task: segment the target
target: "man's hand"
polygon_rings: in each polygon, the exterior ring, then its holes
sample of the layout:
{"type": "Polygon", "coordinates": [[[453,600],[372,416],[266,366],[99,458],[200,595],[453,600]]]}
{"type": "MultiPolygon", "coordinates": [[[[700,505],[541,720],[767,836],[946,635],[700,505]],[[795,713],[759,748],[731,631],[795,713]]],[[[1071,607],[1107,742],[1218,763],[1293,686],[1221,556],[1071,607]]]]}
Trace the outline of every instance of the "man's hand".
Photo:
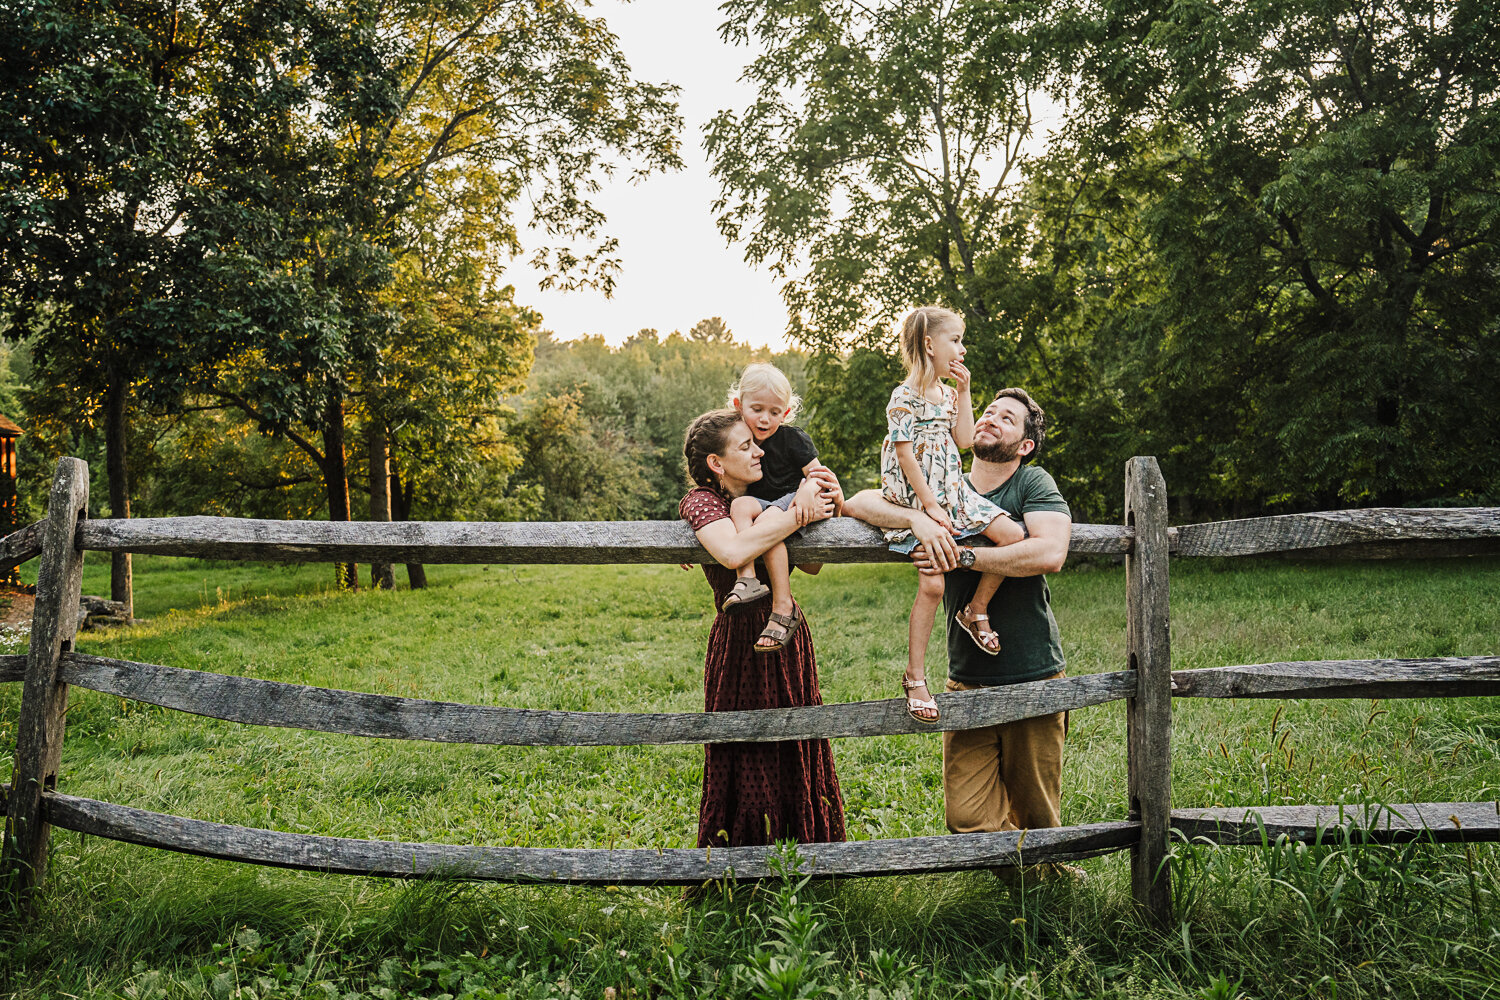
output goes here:
{"type": "Polygon", "coordinates": [[[910,523],[911,531],[920,544],[911,555],[921,571],[933,573],[944,573],[957,568],[959,548],[953,538],[952,532],[923,513],[913,512],[910,523]],[[922,557],[932,569],[924,571],[922,562],[918,560],[918,553],[922,553],[922,557]]]}

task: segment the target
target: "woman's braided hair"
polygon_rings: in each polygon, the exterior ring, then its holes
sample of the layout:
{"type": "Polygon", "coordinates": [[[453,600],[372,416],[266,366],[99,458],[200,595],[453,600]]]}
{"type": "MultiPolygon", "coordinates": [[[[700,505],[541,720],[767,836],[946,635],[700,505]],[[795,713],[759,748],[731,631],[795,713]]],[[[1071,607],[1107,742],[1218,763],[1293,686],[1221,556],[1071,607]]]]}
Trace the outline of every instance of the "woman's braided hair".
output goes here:
{"type": "Polygon", "coordinates": [[[722,409],[707,412],[699,416],[688,426],[684,441],[684,454],[688,478],[696,485],[713,489],[722,489],[719,477],[708,466],[707,459],[710,454],[722,454],[728,430],[742,420],[741,413],[732,409],[722,409]]]}

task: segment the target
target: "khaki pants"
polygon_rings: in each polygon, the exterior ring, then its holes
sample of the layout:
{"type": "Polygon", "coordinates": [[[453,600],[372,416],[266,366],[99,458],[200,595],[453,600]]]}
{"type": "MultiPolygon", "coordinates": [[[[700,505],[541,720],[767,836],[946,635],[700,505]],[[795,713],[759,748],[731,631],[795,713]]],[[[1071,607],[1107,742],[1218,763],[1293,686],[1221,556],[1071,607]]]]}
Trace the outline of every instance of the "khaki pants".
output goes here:
{"type": "MultiPolygon", "coordinates": [[[[946,826],[953,833],[980,832],[1053,827],[1060,826],[1060,785],[1062,752],[1067,728],[1066,711],[983,728],[943,733],[943,769],[946,826]]],[[[949,680],[945,689],[949,691],[972,690],[980,687],[949,680]]]]}

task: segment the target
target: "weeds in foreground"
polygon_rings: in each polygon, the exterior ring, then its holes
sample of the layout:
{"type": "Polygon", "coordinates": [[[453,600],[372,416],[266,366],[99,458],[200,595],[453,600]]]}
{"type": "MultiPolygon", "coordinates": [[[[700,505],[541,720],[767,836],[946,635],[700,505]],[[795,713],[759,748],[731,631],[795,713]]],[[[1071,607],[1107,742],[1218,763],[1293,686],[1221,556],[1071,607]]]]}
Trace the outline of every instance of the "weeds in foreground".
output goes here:
{"type": "Polygon", "coordinates": [[[1130,1000],[1313,997],[1495,997],[1500,979],[1500,937],[1493,928],[1500,888],[1500,855],[1493,846],[1367,845],[1346,841],[1315,847],[1273,841],[1265,846],[1233,849],[1178,843],[1171,861],[1181,889],[1226,884],[1223,896],[1181,894],[1176,923],[1165,935],[1143,932],[1130,907],[1124,858],[1096,859],[1088,887],[1050,881],[1022,889],[1000,885],[988,872],[826,882],[810,881],[792,848],[783,848],[774,880],[735,886],[697,906],[684,905],[675,891],[643,888],[546,889],[427,880],[405,884],[269,871],[178,858],[177,871],[142,900],[113,899],[105,886],[67,879],[53,889],[54,899],[73,899],[89,920],[52,908],[23,935],[0,930],[0,992],[18,997],[107,996],[143,1000],[363,1000],[533,998],[799,998],[1035,1000],[1110,996],[1130,1000]]]}

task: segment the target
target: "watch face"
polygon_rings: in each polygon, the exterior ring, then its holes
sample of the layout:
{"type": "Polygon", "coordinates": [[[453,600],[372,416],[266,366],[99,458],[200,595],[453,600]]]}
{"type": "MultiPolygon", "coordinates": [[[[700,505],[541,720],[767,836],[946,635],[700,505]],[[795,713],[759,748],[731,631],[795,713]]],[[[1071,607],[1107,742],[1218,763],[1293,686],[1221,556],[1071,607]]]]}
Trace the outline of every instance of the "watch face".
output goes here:
{"type": "Polygon", "coordinates": [[[969,568],[973,566],[975,561],[975,551],[971,548],[964,548],[960,550],[958,560],[960,567],[969,568]]]}

